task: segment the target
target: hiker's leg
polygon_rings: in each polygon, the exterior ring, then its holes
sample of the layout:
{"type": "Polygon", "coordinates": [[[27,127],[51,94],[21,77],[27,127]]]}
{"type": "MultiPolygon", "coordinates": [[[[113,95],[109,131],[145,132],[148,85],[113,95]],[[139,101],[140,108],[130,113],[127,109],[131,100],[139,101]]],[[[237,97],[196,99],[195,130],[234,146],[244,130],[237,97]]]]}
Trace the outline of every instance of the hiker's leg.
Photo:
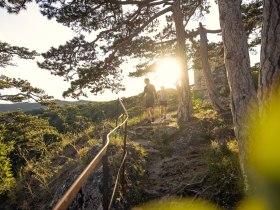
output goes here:
{"type": "Polygon", "coordinates": [[[164,112],[163,110],[164,114],[164,118],[166,118],[167,110],[167,106],[164,106],[164,112]]]}
{"type": "Polygon", "coordinates": [[[147,117],[149,120],[150,118],[150,108],[148,108],[146,109],[147,117]]]}
{"type": "Polygon", "coordinates": [[[150,111],[151,115],[151,120],[153,123],[154,119],[154,111],[153,107],[149,107],[152,109],[150,109],[151,113],[150,111]]]}
{"type": "Polygon", "coordinates": [[[148,118],[149,121],[153,121],[154,117],[153,119],[153,113],[154,115],[153,111],[154,101],[153,99],[150,99],[146,101],[146,105],[148,118]]]}
{"type": "Polygon", "coordinates": [[[164,115],[164,108],[161,104],[160,106],[160,116],[163,117],[164,115]]]}
{"type": "Polygon", "coordinates": [[[152,107],[148,107],[147,110],[147,115],[148,121],[152,121],[152,110],[151,112],[152,107]]]}

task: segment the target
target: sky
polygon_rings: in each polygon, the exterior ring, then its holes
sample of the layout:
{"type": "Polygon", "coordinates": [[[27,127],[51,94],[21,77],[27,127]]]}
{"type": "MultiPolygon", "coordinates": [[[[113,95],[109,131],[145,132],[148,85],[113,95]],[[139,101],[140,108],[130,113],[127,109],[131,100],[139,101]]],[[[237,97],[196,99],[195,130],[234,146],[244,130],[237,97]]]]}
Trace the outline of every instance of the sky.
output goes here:
{"type": "MultiPolygon", "coordinates": [[[[62,25],[53,20],[49,20],[45,17],[41,15],[37,6],[35,3],[27,4],[27,10],[21,11],[18,15],[8,14],[2,8],[0,11],[0,40],[10,44],[29,48],[40,53],[46,52],[51,46],[56,47],[63,44],[75,35],[69,28],[62,25]]],[[[47,94],[54,96],[57,99],[63,99],[62,94],[69,86],[69,83],[65,82],[62,77],[51,75],[49,71],[38,68],[36,62],[32,60],[13,59],[17,66],[11,66],[0,69],[0,74],[4,74],[4,75],[28,80],[33,86],[45,90],[47,94]]],[[[124,79],[123,83],[126,89],[118,94],[107,91],[101,95],[91,95],[87,98],[80,98],[85,100],[100,101],[113,100],[119,97],[126,97],[142,93],[144,86],[143,78],[128,78],[127,75],[129,71],[135,71],[135,68],[132,63],[125,63],[122,67],[124,71],[124,79]]],[[[219,29],[218,10],[217,5],[213,4],[210,13],[205,20],[199,20],[209,29],[219,29]]],[[[174,87],[175,77],[171,80],[169,76],[165,74],[164,78],[159,78],[160,73],[149,75],[148,76],[157,89],[164,83],[166,87],[174,87]]],[[[190,29],[194,29],[198,27],[198,21],[191,21],[187,28],[190,29]]],[[[208,38],[210,41],[221,40],[221,37],[209,34],[208,38]]],[[[164,67],[162,64],[160,72],[164,72],[164,67]]],[[[170,68],[173,64],[169,67],[167,62],[165,68],[170,68]]],[[[74,100],[70,98],[66,98],[63,100],[74,100]]],[[[191,84],[193,79],[191,78],[191,84]]],[[[40,58],[35,59],[40,60],[40,58]]]]}

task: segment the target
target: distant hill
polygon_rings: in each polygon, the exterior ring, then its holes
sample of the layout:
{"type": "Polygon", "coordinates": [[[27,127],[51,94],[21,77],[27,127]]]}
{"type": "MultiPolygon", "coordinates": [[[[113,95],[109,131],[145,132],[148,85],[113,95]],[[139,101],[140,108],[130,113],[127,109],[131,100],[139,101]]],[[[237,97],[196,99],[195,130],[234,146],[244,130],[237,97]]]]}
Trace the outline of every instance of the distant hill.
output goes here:
{"type": "MultiPolygon", "coordinates": [[[[24,111],[29,111],[42,108],[45,106],[43,106],[38,103],[31,103],[25,102],[23,103],[5,104],[0,104],[0,112],[17,111],[15,110],[20,109],[24,111]]],[[[81,100],[77,101],[64,101],[58,100],[57,103],[62,105],[73,104],[84,104],[82,103],[94,102],[92,101],[81,100]]]]}

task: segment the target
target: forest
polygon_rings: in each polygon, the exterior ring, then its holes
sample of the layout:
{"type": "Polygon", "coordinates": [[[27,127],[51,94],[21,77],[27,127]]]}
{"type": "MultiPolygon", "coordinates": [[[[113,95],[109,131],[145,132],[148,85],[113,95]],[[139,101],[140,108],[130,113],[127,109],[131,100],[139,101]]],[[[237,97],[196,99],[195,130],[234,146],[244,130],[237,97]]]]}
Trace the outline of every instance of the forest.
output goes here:
{"type": "MultiPolygon", "coordinates": [[[[110,91],[116,94],[126,90],[124,83],[126,77],[143,79],[152,75],[165,59],[175,59],[180,67],[180,75],[174,83],[174,88],[167,88],[168,104],[167,119],[161,119],[162,111],[156,102],[154,109],[146,108],[144,94],[137,93],[133,96],[101,102],[60,103],[46,91],[31,84],[28,79],[10,77],[1,72],[0,79],[0,100],[8,103],[33,102],[38,108],[26,111],[20,110],[0,112],[0,209],[199,209],[280,209],[280,184],[279,125],[280,113],[279,109],[280,59],[280,2],[276,0],[124,0],[71,0],[67,1],[55,0],[1,0],[0,10],[12,16],[28,10],[28,4],[36,4],[42,16],[72,30],[75,36],[59,46],[50,46],[46,52],[40,52],[0,40],[0,67],[2,71],[22,61],[33,61],[40,68],[70,84],[61,96],[77,99],[110,91]],[[87,176],[87,180],[66,207],[57,207],[63,196],[79,176],[92,162],[102,152],[103,165],[87,176]],[[218,9],[219,23],[216,28],[208,28],[203,23],[214,7],[218,9]],[[128,76],[123,69],[123,65],[133,62],[128,76]],[[190,84],[189,70],[194,71],[194,85],[190,84]],[[121,185],[114,181],[122,168],[121,185]],[[109,205],[104,191],[110,191],[112,199],[109,205]],[[252,55],[259,55],[256,64],[251,62],[252,55]],[[212,35],[219,37],[221,41],[209,41],[212,35]],[[195,21],[197,28],[187,27],[195,21]],[[106,134],[109,146],[104,147],[106,134]],[[155,110],[152,119],[149,110],[155,110]],[[109,140],[109,131],[114,131],[109,140]],[[104,172],[108,164],[109,172],[104,172]]],[[[165,73],[167,80],[176,70],[172,65],[165,73]]],[[[154,97],[162,93],[157,90],[154,97]]]]}

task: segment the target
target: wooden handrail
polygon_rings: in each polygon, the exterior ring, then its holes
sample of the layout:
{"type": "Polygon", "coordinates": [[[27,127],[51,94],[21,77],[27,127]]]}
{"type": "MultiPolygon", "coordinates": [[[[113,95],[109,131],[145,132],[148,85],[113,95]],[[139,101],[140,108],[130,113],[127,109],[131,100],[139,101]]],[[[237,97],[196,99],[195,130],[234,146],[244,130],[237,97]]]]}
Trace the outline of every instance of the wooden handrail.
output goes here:
{"type": "MultiPolygon", "coordinates": [[[[122,126],[127,124],[127,123],[129,116],[127,111],[124,105],[123,104],[121,99],[118,99],[118,101],[121,105],[125,113],[126,117],[124,121],[118,125],[113,129],[106,135],[106,142],[105,140],[104,145],[102,148],[89,164],[83,171],[67,191],[55,206],[53,209],[56,210],[65,210],[69,207],[82,186],[88,178],[91,173],[96,170],[96,169],[100,164],[102,160],[102,159],[106,154],[110,141],[110,135],[122,126]]],[[[124,153],[121,165],[119,169],[119,171],[123,167],[127,152],[125,150],[124,153]]],[[[111,204],[114,196],[115,190],[115,186],[112,196],[110,200],[110,206],[111,204]]],[[[116,187],[119,177],[119,172],[118,173],[115,185],[116,187]]],[[[124,145],[124,149],[126,148],[124,145]]],[[[126,131],[125,134],[126,136],[126,131]]]]}

